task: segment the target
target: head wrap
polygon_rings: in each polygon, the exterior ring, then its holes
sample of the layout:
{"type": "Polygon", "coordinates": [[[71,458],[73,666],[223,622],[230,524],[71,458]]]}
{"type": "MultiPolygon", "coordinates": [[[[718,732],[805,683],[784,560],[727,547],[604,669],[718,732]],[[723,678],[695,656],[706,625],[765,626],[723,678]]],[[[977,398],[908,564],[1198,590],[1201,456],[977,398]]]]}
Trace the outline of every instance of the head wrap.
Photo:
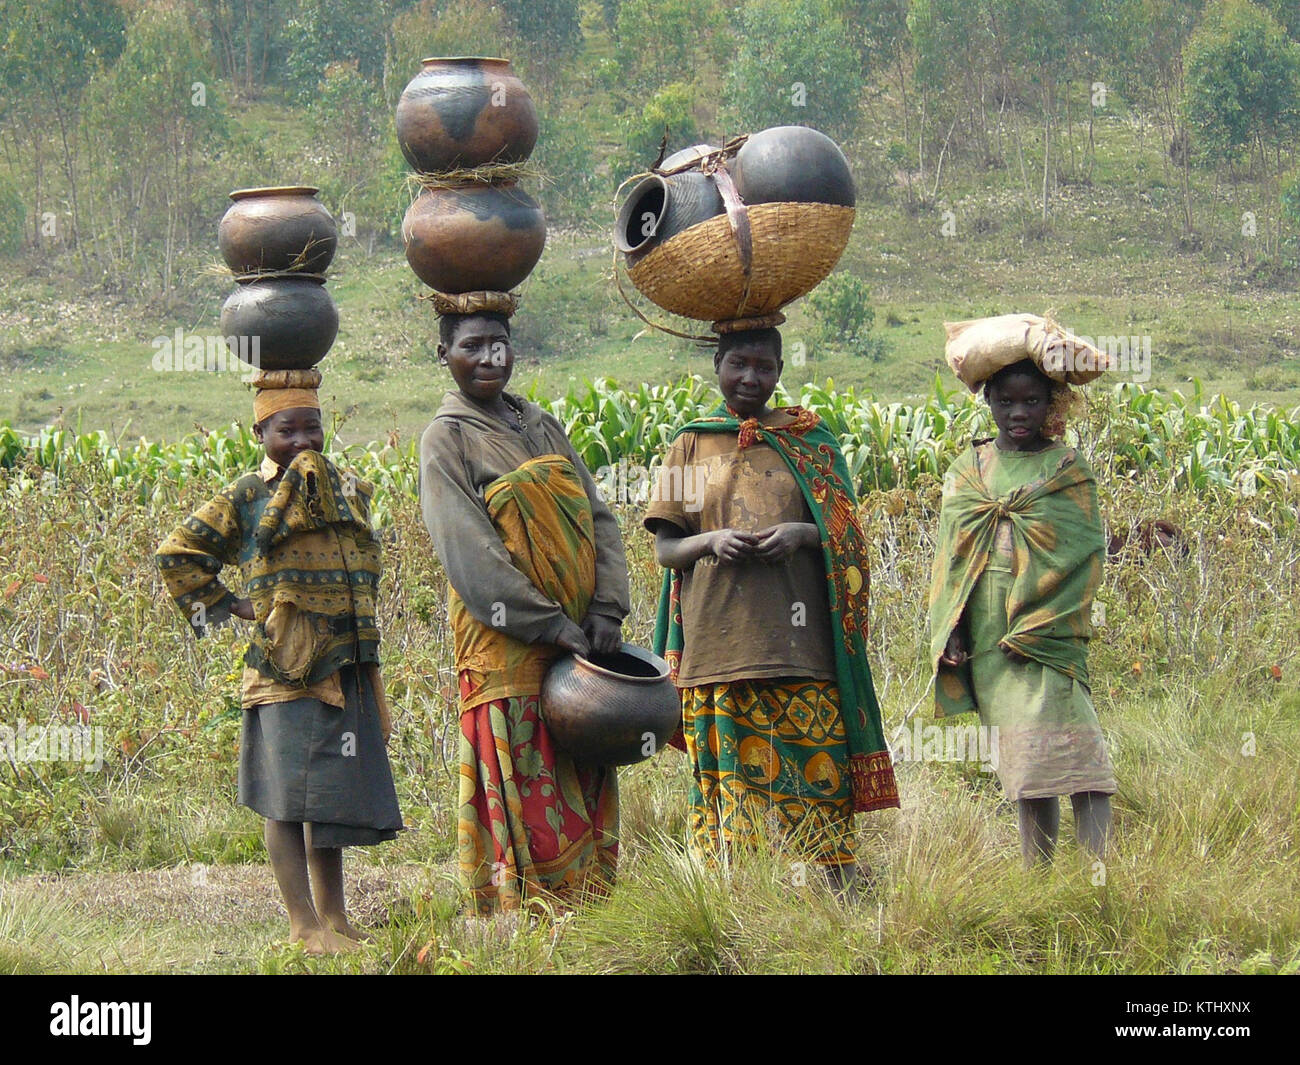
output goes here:
{"type": "Polygon", "coordinates": [[[258,425],[274,414],[287,409],[307,408],[321,410],[317,391],[322,379],[320,372],[313,368],[304,370],[259,371],[253,378],[252,382],[257,391],[254,400],[254,420],[258,425]]]}

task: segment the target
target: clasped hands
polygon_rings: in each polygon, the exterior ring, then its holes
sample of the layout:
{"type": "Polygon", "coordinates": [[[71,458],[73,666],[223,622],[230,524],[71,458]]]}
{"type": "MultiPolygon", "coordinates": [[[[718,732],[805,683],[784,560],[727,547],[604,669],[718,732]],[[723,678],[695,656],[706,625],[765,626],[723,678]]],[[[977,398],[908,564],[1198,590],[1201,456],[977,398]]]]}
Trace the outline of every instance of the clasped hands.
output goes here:
{"type": "Polygon", "coordinates": [[[711,533],[710,550],[721,562],[736,562],[750,560],[777,562],[785,560],[801,548],[820,545],[820,531],[814,523],[786,522],[752,533],[733,528],[725,528],[711,533]]]}

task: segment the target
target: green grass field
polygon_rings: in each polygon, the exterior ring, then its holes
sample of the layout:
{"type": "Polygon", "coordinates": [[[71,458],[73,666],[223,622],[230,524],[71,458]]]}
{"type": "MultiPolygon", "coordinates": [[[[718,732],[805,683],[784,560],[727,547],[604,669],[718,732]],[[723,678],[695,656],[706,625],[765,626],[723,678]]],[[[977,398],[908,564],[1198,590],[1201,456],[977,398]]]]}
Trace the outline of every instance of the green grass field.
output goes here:
{"type": "MultiPolygon", "coordinates": [[[[613,898],[562,921],[465,921],[454,878],[457,729],[443,578],[411,498],[393,499],[381,612],[386,676],[397,728],[390,750],[408,831],[395,843],[347,857],[350,899],[378,942],[359,956],[315,961],[279,944],[287,932],[254,814],[234,805],[241,633],[227,627],[197,645],[167,599],[148,559],[163,531],[217,486],[201,476],[186,483],[174,503],[144,508],[92,460],[51,479],[22,480],[24,464],[0,472],[0,492],[21,505],[6,509],[0,541],[0,615],[5,623],[0,721],[39,724],[85,721],[104,730],[103,769],[40,762],[0,766],[0,972],[1271,972],[1300,970],[1300,777],[1300,680],[1294,643],[1300,620],[1300,533],[1253,496],[1172,491],[1158,469],[1134,478],[1102,473],[1102,508],[1111,527],[1160,514],[1182,527],[1187,555],[1130,553],[1109,565],[1098,601],[1105,615],[1092,651],[1093,690],[1119,778],[1114,853],[1099,867],[1077,851],[1067,810],[1056,865],[1030,874],[1019,869],[1014,808],[979,766],[924,759],[898,762],[903,809],[858,818],[861,854],[874,873],[874,890],[854,904],[835,901],[788,855],[740,855],[729,869],[700,869],[682,851],[688,770],[676,751],[622,772],[622,880],[613,898]]],[[[869,494],[861,510],[872,548],[872,665],[890,735],[927,709],[925,598],[939,483],[922,477],[916,486],[869,494]]],[[[621,508],[634,588],[628,639],[648,643],[659,574],[635,507],[621,508]]]]}

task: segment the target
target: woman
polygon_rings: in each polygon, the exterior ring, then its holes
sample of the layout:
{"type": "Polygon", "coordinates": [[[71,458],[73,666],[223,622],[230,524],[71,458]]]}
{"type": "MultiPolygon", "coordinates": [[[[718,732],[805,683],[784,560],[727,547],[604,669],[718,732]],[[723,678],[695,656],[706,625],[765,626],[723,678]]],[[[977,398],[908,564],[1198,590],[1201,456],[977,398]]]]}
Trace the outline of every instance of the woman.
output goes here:
{"type": "Polygon", "coordinates": [[[1054,382],[1029,358],[1001,368],[982,387],[1000,433],[995,440],[978,441],[952,464],[945,480],[930,605],[937,716],[977,709],[983,726],[996,729],[997,771],[1006,797],[1017,802],[1022,855],[1027,865],[1051,860],[1059,832],[1059,795],[1070,794],[1081,843],[1095,856],[1104,856],[1111,825],[1110,795],[1116,791],[1115,778],[1090,695],[1087,654],[1092,602],[1101,580],[1104,543],[1094,475],[1079,452],[1052,438],[1061,435],[1072,390],[1063,382],[1054,382]]]}
{"type": "Polygon", "coordinates": [[[833,887],[848,887],[857,876],[852,814],[900,804],[866,656],[868,563],[854,495],[838,445],[815,414],[798,407],[772,409],[767,405],[782,370],[781,339],[775,328],[723,334],[713,361],[725,406],[679,430],[669,447],[644,524],[656,535],[657,560],[667,568],[655,636],[657,651],[668,658],[682,693],[684,741],[694,767],[690,819],[693,847],[706,856],[736,842],[753,841],[774,827],[824,868],[833,887]]]}
{"type": "Polygon", "coordinates": [[[424,519],[449,581],[449,619],[453,629],[461,711],[459,869],[479,913],[515,909],[536,897],[571,902],[587,891],[602,892],[612,884],[617,860],[618,796],[615,769],[579,767],[554,746],[539,713],[540,690],[547,667],[562,652],[616,651],[621,644],[620,628],[629,606],[626,561],[617,524],[558,422],[535,405],[504,391],[514,364],[507,318],[499,314],[445,315],[440,321],[439,362],[449,368],[459,391],[448,393],[421,443],[421,502],[424,519]]]}

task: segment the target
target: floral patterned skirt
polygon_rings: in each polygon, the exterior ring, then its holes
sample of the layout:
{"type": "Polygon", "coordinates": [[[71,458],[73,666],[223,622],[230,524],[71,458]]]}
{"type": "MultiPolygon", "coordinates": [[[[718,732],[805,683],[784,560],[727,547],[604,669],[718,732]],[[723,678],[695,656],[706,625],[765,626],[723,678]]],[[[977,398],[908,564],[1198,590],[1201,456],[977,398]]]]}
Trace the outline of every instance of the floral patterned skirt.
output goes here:
{"type": "Polygon", "coordinates": [[[459,870],[477,913],[519,909],[535,899],[559,908],[571,908],[587,896],[605,895],[612,886],[617,865],[618,797],[616,768],[579,766],[554,745],[540,715],[539,695],[492,700],[467,709],[461,716],[458,840],[459,870]]]}

